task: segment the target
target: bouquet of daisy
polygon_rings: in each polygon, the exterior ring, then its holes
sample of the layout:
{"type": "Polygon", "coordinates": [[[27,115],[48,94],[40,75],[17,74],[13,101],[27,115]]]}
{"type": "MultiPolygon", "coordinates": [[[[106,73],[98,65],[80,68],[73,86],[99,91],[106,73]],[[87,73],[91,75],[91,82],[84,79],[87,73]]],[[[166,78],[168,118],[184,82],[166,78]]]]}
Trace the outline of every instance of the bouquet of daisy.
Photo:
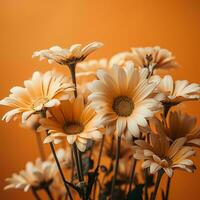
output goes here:
{"type": "Polygon", "coordinates": [[[84,47],[78,43],[67,49],[55,46],[48,49],[34,52],[33,56],[41,59],[47,59],[50,64],[56,62],[66,69],[66,74],[53,70],[42,73],[38,71],[34,72],[31,79],[24,81],[24,87],[13,87],[10,91],[10,95],[0,101],[0,104],[13,108],[2,117],[7,122],[13,119],[19,119],[23,127],[34,129],[39,152],[39,156],[34,163],[27,162],[25,169],[7,179],[8,184],[4,189],[16,188],[24,189],[24,191],[31,191],[36,200],[41,200],[40,190],[46,191],[46,199],[55,200],[69,199],[96,200],[118,200],[154,200],[158,197],[157,192],[161,190],[162,200],[169,200],[170,183],[175,170],[183,170],[187,172],[194,172],[195,166],[191,159],[200,145],[200,127],[196,125],[196,118],[181,111],[179,106],[183,101],[200,101],[200,83],[191,83],[186,80],[174,80],[169,74],[162,77],[158,74],[159,70],[166,70],[179,67],[171,51],[157,47],[133,48],[129,51],[118,53],[109,59],[105,59],[84,61],[86,57],[104,44],[99,42],[94,42],[84,47]],[[159,185],[164,173],[169,178],[162,189],[159,185]],[[47,156],[43,145],[49,145],[52,153],[47,156]]]}

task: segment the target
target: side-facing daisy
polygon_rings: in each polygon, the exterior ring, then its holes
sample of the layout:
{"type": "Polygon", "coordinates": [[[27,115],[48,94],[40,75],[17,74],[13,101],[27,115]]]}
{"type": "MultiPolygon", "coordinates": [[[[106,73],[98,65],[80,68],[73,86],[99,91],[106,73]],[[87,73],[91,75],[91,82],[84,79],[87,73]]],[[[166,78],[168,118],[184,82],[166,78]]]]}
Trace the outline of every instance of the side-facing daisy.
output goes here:
{"type": "Polygon", "coordinates": [[[37,51],[33,53],[33,57],[40,57],[40,60],[47,59],[49,63],[56,62],[62,65],[69,65],[67,66],[73,65],[84,60],[86,57],[97,49],[103,46],[103,44],[99,42],[94,42],[89,44],[84,47],[83,48],[81,44],[76,44],[72,45],[69,49],[64,49],[58,46],[54,46],[49,49],[48,49],[37,51]]]}
{"type": "Polygon", "coordinates": [[[40,120],[41,125],[40,130],[47,130],[50,135],[45,138],[44,142],[47,143],[54,141],[56,144],[61,138],[66,138],[69,144],[73,144],[75,142],[77,146],[80,151],[85,151],[88,139],[101,139],[102,135],[100,131],[96,125],[95,127],[95,111],[89,106],[84,104],[84,100],[82,96],[78,96],[77,98],[65,101],[61,101],[60,105],[49,109],[51,116],[48,118],[44,118],[40,120]]]}
{"type": "Polygon", "coordinates": [[[150,67],[150,71],[152,71],[155,69],[163,69],[176,68],[178,65],[175,60],[175,58],[172,54],[171,52],[166,49],[163,49],[158,46],[153,47],[136,48],[132,48],[133,59],[136,66],[143,67],[150,67]]]}
{"type": "Polygon", "coordinates": [[[140,135],[140,131],[139,126],[147,127],[147,118],[153,117],[154,113],[160,109],[160,105],[158,101],[153,98],[148,97],[156,87],[156,83],[149,83],[147,78],[148,74],[148,70],[143,68],[144,69],[137,69],[130,65],[123,68],[118,66],[113,67],[111,71],[109,72],[100,69],[97,73],[99,80],[94,81],[88,86],[92,93],[88,98],[91,102],[91,106],[96,110],[99,120],[99,123],[105,126],[108,133],[113,133],[117,130],[118,137],[125,133],[126,138],[132,140],[132,136],[139,137],[140,135]]]}
{"type": "Polygon", "coordinates": [[[164,123],[155,117],[153,121],[154,122],[156,130],[157,133],[166,135],[171,141],[174,141],[179,138],[184,137],[186,138],[186,144],[196,145],[200,146],[200,127],[196,127],[196,125],[197,119],[194,117],[180,111],[173,111],[169,113],[167,121],[166,119],[164,123]]]}
{"type": "Polygon", "coordinates": [[[165,75],[160,81],[160,82],[158,85],[158,89],[161,93],[165,94],[165,100],[163,100],[163,103],[173,104],[175,105],[183,101],[198,100],[200,99],[200,84],[196,83],[189,83],[189,81],[185,80],[180,80],[174,81],[172,77],[169,75],[165,75]]]}
{"type": "Polygon", "coordinates": [[[36,158],[35,164],[31,162],[27,162],[25,170],[20,171],[19,174],[13,174],[11,178],[7,178],[6,180],[8,183],[9,184],[3,188],[6,189],[15,188],[18,189],[24,189],[25,192],[27,192],[31,187],[34,188],[38,189],[42,187],[43,187],[44,184],[51,184],[53,181],[54,177],[57,173],[58,172],[56,163],[49,161],[40,161],[42,160],[38,158],[37,160],[36,158]]]}
{"type": "Polygon", "coordinates": [[[21,114],[22,114],[22,123],[32,114],[40,111],[44,108],[52,107],[60,103],[60,99],[64,99],[69,98],[69,96],[74,89],[73,83],[68,82],[67,78],[62,74],[58,73],[54,71],[49,71],[45,73],[34,72],[32,78],[29,80],[24,81],[24,87],[20,87],[18,86],[14,87],[10,90],[11,94],[7,97],[1,100],[0,103],[2,105],[8,106],[14,108],[3,116],[3,120],[7,122],[15,116],[21,114]]]}
{"type": "Polygon", "coordinates": [[[193,172],[195,168],[193,162],[188,158],[195,154],[195,151],[191,148],[193,147],[185,146],[184,145],[186,141],[186,138],[180,138],[176,140],[171,144],[170,143],[166,136],[162,135],[150,134],[150,144],[146,142],[143,140],[137,140],[134,142],[138,145],[133,147],[135,151],[134,156],[135,159],[142,160],[144,161],[142,165],[143,168],[150,168],[150,173],[154,174],[155,173],[159,171],[161,169],[163,169],[169,177],[172,177],[174,169],[178,168],[189,172],[193,172]]]}

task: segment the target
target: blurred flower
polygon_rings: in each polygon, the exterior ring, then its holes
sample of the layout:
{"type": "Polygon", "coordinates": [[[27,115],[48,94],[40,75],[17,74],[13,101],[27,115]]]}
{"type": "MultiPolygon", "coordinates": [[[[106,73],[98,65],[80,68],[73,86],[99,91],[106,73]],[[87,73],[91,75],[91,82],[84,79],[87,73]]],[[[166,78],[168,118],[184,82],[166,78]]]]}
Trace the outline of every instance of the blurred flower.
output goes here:
{"type": "MultiPolygon", "coordinates": [[[[71,161],[72,163],[71,157],[72,159],[71,154],[71,148],[69,147],[64,148],[66,149],[62,148],[59,148],[56,152],[56,154],[60,164],[65,167],[67,168],[71,167],[71,161]]],[[[50,160],[52,160],[53,162],[54,158],[53,154],[50,154],[49,159],[50,160]]]]}
{"type": "MultiPolygon", "coordinates": [[[[167,75],[159,81],[161,82],[158,85],[158,89],[161,93],[165,94],[165,100],[162,102],[174,105],[175,105],[183,101],[195,100],[199,100],[200,98],[200,84],[194,83],[190,83],[186,80],[178,80],[174,82],[171,76],[169,75],[167,75]]],[[[157,77],[158,79],[158,76],[157,77]]]]}
{"type": "Polygon", "coordinates": [[[47,58],[49,63],[56,62],[62,65],[66,65],[71,66],[69,65],[74,65],[79,62],[83,61],[87,56],[97,49],[103,46],[103,44],[99,42],[93,42],[82,48],[82,45],[80,44],[76,44],[72,45],[69,49],[62,49],[62,48],[58,46],[54,46],[49,49],[48,49],[37,51],[33,53],[33,57],[35,57],[39,56],[41,61],[42,60],[46,58],[47,58]]]}
{"type": "Polygon", "coordinates": [[[109,73],[100,69],[97,73],[99,80],[94,81],[88,86],[92,93],[88,98],[91,102],[91,106],[96,110],[99,119],[99,123],[103,125],[107,128],[107,133],[114,133],[116,129],[118,136],[124,133],[127,139],[132,139],[132,135],[136,137],[140,136],[139,126],[147,126],[146,118],[152,117],[156,111],[160,108],[159,102],[152,98],[148,97],[157,85],[153,83],[149,83],[147,77],[148,73],[148,69],[135,69],[132,65],[128,65],[124,68],[117,66],[113,67],[111,72],[109,73]]]}
{"type": "Polygon", "coordinates": [[[98,79],[97,78],[96,74],[97,70],[102,69],[106,69],[108,65],[107,63],[107,59],[102,59],[98,60],[90,60],[85,62],[81,62],[77,64],[76,69],[77,67],[77,71],[76,75],[78,84],[81,84],[90,82],[96,79],[98,79]]]}
{"type": "Polygon", "coordinates": [[[56,144],[62,137],[66,138],[69,144],[73,144],[75,142],[77,146],[80,151],[85,151],[88,138],[89,139],[101,139],[102,135],[99,130],[95,125],[94,120],[95,122],[95,113],[93,109],[89,106],[85,106],[84,100],[82,96],[78,96],[76,99],[61,101],[60,106],[54,107],[49,109],[50,114],[51,112],[52,117],[40,119],[41,124],[40,131],[44,129],[48,130],[50,135],[46,137],[44,142],[47,143],[54,141],[56,144]]]}
{"type": "Polygon", "coordinates": [[[155,127],[158,134],[163,134],[170,138],[170,140],[174,141],[179,138],[184,137],[188,140],[185,141],[189,144],[192,144],[200,146],[200,127],[196,127],[196,125],[197,119],[194,117],[180,111],[174,111],[169,113],[168,121],[165,121],[165,123],[156,118],[154,120],[155,127]]]}
{"type": "MultiPolygon", "coordinates": [[[[104,154],[112,159],[115,159],[116,157],[116,151],[117,153],[116,148],[117,148],[116,141],[111,135],[105,135],[104,144],[103,150],[104,154]]],[[[121,140],[120,153],[120,160],[121,158],[128,159],[132,154],[132,150],[131,146],[126,143],[125,140],[121,140]]]]}
{"type": "Polygon", "coordinates": [[[118,53],[111,57],[110,61],[109,62],[109,67],[111,68],[115,65],[121,66],[122,67],[129,63],[129,62],[133,62],[134,61],[134,57],[132,53],[132,52],[125,51],[127,52],[122,52],[118,53]]]}
{"type": "Polygon", "coordinates": [[[40,125],[39,121],[41,117],[40,114],[34,114],[32,115],[25,121],[21,124],[23,128],[28,128],[34,130],[35,132],[40,125]]]}
{"type": "Polygon", "coordinates": [[[12,107],[13,109],[5,114],[2,118],[7,122],[15,116],[22,113],[22,123],[32,114],[40,111],[44,108],[52,107],[59,104],[60,102],[59,100],[64,98],[64,99],[68,98],[70,92],[74,90],[72,83],[69,83],[64,75],[57,73],[53,71],[49,71],[43,74],[39,72],[34,72],[31,80],[24,81],[24,87],[20,87],[18,86],[14,87],[10,90],[11,94],[7,97],[1,100],[0,104],[12,107]]]}
{"type": "Polygon", "coordinates": [[[35,164],[29,161],[26,165],[26,166],[25,170],[20,171],[19,174],[13,174],[11,178],[7,178],[6,180],[9,184],[3,189],[17,188],[15,189],[24,189],[25,192],[29,190],[32,186],[34,188],[38,188],[42,187],[43,184],[49,184],[53,181],[54,177],[57,173],[57,167],[56,163],[48,161],[41,161],[41,159],[37,158],[35,164]]]}
{"type": "Polygon", "coordinates": [[[158,46],[156,46],[154,47],[135,48],[132,48],[132,49],[134,64],[139,67],[145,67],[150,68],[151,73],[154,69],[165,69],[174,68],[178,66],[178,65],[175,60],[175,58],[172,54],[171,52],[166,49],[163,49],[158,46]]]}
{"type": "Polygon", "coordinates": [[[97,79],[97,77],[96,73],[98,69],[107,69],[108,67],[107,60],[105,59],[101,59],[99,60],[90,60],[86,62],[81,62],[77,64],[76,68],[77,68],[76,72],[76,76],[78,87],[77,85],[78,91],[78,93],[81,93],[85,98],[87,101],[87,98],[90,93],[89,89],[88,88],[88,83],[90,83],[92,81],[97,79]]]}
{"type": "Polygon", "coordinates": [[[186,138],[180,138],[176,140],[171,144],[170,143],[166,136],[162,135],[160,135],[150,134],[150,144],[146,142],[143,140],[136,140],[135,142],[137,146],[134,146],[135,152],[133,157],[139,160],[144,160],[143,164],[142,165],[143,168],[150,168],[150,173],[154,174],[155,173],[159,171],[161,169],[163,169],[170,178],[173,174],[173,170],[177,168],[188,171],[189,172],[193,172],[195,168],[192,161],[193,160],[187,159],[196,153],[195,152],[192,148],[193,147],[185,146],[184,145],[186,141],[186,138]]]}

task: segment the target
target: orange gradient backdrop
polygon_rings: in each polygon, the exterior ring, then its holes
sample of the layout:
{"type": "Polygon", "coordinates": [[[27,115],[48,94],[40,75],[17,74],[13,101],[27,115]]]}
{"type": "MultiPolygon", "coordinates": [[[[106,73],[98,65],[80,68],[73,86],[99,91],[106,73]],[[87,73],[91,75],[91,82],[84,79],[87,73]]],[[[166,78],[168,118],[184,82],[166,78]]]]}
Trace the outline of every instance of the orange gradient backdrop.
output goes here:
{"type": "MultiPolygon", "coordinates": [[[[0,77],[0,98],[7,96],[11,87],[18,85],[22,85],[23,81],[31,77],[32,73],[37,70],[44,71],[53,67],[45,61],[39,62],[38,59],[32,59],[31,56],[33,51],[49,47],[57,44],[65,47],[74,43],[81,43],[86,44],[93,41],[101,41],[106,45],[89,57],[96,58],[109,57],[120,51],[127,50],[134,46],[146,46],[159,45],[172,51],[182,67],[180,69],[171,72],[176,79],[187,79],[192,82],[199,82],[200,70],[200,38],[200,0],[170,0],[166,1],[156,0],[54,0],[0,0],[0,20],[1,30],[0,45],[0,66],[1,70],[0,77]]],[[[2,191],[5,184],[4,179],[12,174],[24,168],[25,163],[29,160],[34,160],[38,154],[36,145],[34,135],[31,131],[20,128],[18,123],[14,122],[7,123],[0,121],[0,200],[33,199],[30,193],[24,193],[20,190],[14,190],[2,191]]],[[[198,200],[200,196],[199,193],[200,188],[199,184],[200,176],[200,153],[195,160],[198,169],[197,169],[194,175],[183,172],[177,172],[173,178],[170,199],[177,200],[198,200]]],[[[200,109],[199,103],[195,102],[190,102],[181,106],[184,110],[193,115],[199,117],[200,109]]],[[[8,108],[0,107],[1,117],[8,108]]]]}

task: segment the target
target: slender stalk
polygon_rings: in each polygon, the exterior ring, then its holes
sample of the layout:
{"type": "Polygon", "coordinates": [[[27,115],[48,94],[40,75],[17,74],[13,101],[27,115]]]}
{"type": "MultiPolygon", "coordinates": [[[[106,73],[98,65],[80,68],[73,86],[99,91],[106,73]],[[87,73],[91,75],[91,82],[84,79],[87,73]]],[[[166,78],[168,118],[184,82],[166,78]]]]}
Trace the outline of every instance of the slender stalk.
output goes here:
{"type": "Polygon", "coordinates": [[[82,160],[82,151],[81,153],[77,147],[77,149],[78,159],[80,168],[80,172],[82,181],[84,181],[83,167],[82,160]]]}
{"type": "Polygon", "coordinates": [[[144,169],[145,183],[144,188],[145,192],[144,197],[145,195],[145,200],[148,200],[149,199],[148,192],[148,181],[147,183],[148,175],[148,168],[146,168],[144,169]]]}
{"type": "Polygon", "coordinates": [[[74,96],[77,97],[77,89],[76,85],[77,87],[76,80],[75,67],[74,63],[73,65],[70,65],[69,67],[71,75],[72,81],[74,84],[75,85],[74,96]]]}
{"type": "Polygon", "coordinates": [[[135,160],[133,156],[132,159],[130,173],[129,188],[128,193],[131,191],[132,185],[134,178],[135,170],[137,161],[136,158],[135,160]]]}
{"type": "Polygon", "coordinates": [[[73,149],[75,160],[77,171],[79,181],[81,190],[82,195],[81,193],[81,195],[82,199],[85,200],[84,186],[83,184],[84,180],[82,174],[81,175],[80,161],[78,153],[78,150],[76,145],[75,142],[73,145],[73,149]]]}
{"type": "Polygon", "coordinates": [[[115,163],[114,174],[112,182],[111,193],[111,200],[113,199],[113,195],[115,187],[116,180],[118,171],[119,160],[120,154],[121,137],[122,136],[118,136],[117,144],[116,155],[115,163]]]}
{"type": "MultiPolygon", "coordinates": [[[[168,177],[166,189],[165,200],[168,200],[169,193],[170,187],[171,179],[172,178],[168,177]]],[[[166,120],[166,118],[168,113],[171,107],[167,105],[164,105],[163,111],[163,115],[166,120]]]]}
{"type": "Polygon", "coordinates": [[[155,200],[156,198],[157,193],[161,179],[163,174],[164,174],[164,170],[162,169],[158,171],[157,178],[154,190],[153,194],[151,198],[151,200],[155,200]]]}
{"type": "MultiPolygon", "coordinates": [[[[101,161],[102,153],[104,142],[104,140],[105,136],[103,135],[100,146],[99,155],[98,154],[97,166],[99,166],[101,161]]],[[[93,199],[95,199],[96,192],[97,182],[97,178],[96,176],[95,180],[93,194],[93,199]]]]}
{"type": "Polygon", "coordinates": [[[166,191],[165,200],[168,200],[170,187],[171,183],[171,178],[169,176],[167,182],[167,187],[166,191]]]}
{"type": "Polygon", "coordinates": [[[37,192],[33,187],[32,189],[32,193],[35,199],[37,200],[41,200],[41,199],[37,193],[37,192]]]}
{"type": "Polygon", "coordinates": [[[74,161],[73,150],[71,147],[71,166],[72,164],[71,169],[71,182],[73,182],[74,172],[74,161]]]}
{"type": "Polygon", "coordinates": [[[53,143],[51,141],[50,146],[51,150],[53,154],[55,160],[58,168],[59,170],[59,172],[63,181],[65,187],[69,195],[70,199],[71,200],[73,200],[70,190],[66,181],[61,167],[56,154],[53,143]]]}
{"type": "Polygon", "coordinates": [[[48,196],[49,200],[54,200],[53,195],[52,197],[51,191],[50,191],[48,186],[47,185],[44,189],[46,192],[48,196]]]}
{"type": "Polygon", "coordinates": [[[41,137],[41,134],[40,133],[36,133],[35,131],[36,140],[38,148],[39,153],[42,160],[43,162],[45,159],[45,154],[43,145],[41,137]]]}

